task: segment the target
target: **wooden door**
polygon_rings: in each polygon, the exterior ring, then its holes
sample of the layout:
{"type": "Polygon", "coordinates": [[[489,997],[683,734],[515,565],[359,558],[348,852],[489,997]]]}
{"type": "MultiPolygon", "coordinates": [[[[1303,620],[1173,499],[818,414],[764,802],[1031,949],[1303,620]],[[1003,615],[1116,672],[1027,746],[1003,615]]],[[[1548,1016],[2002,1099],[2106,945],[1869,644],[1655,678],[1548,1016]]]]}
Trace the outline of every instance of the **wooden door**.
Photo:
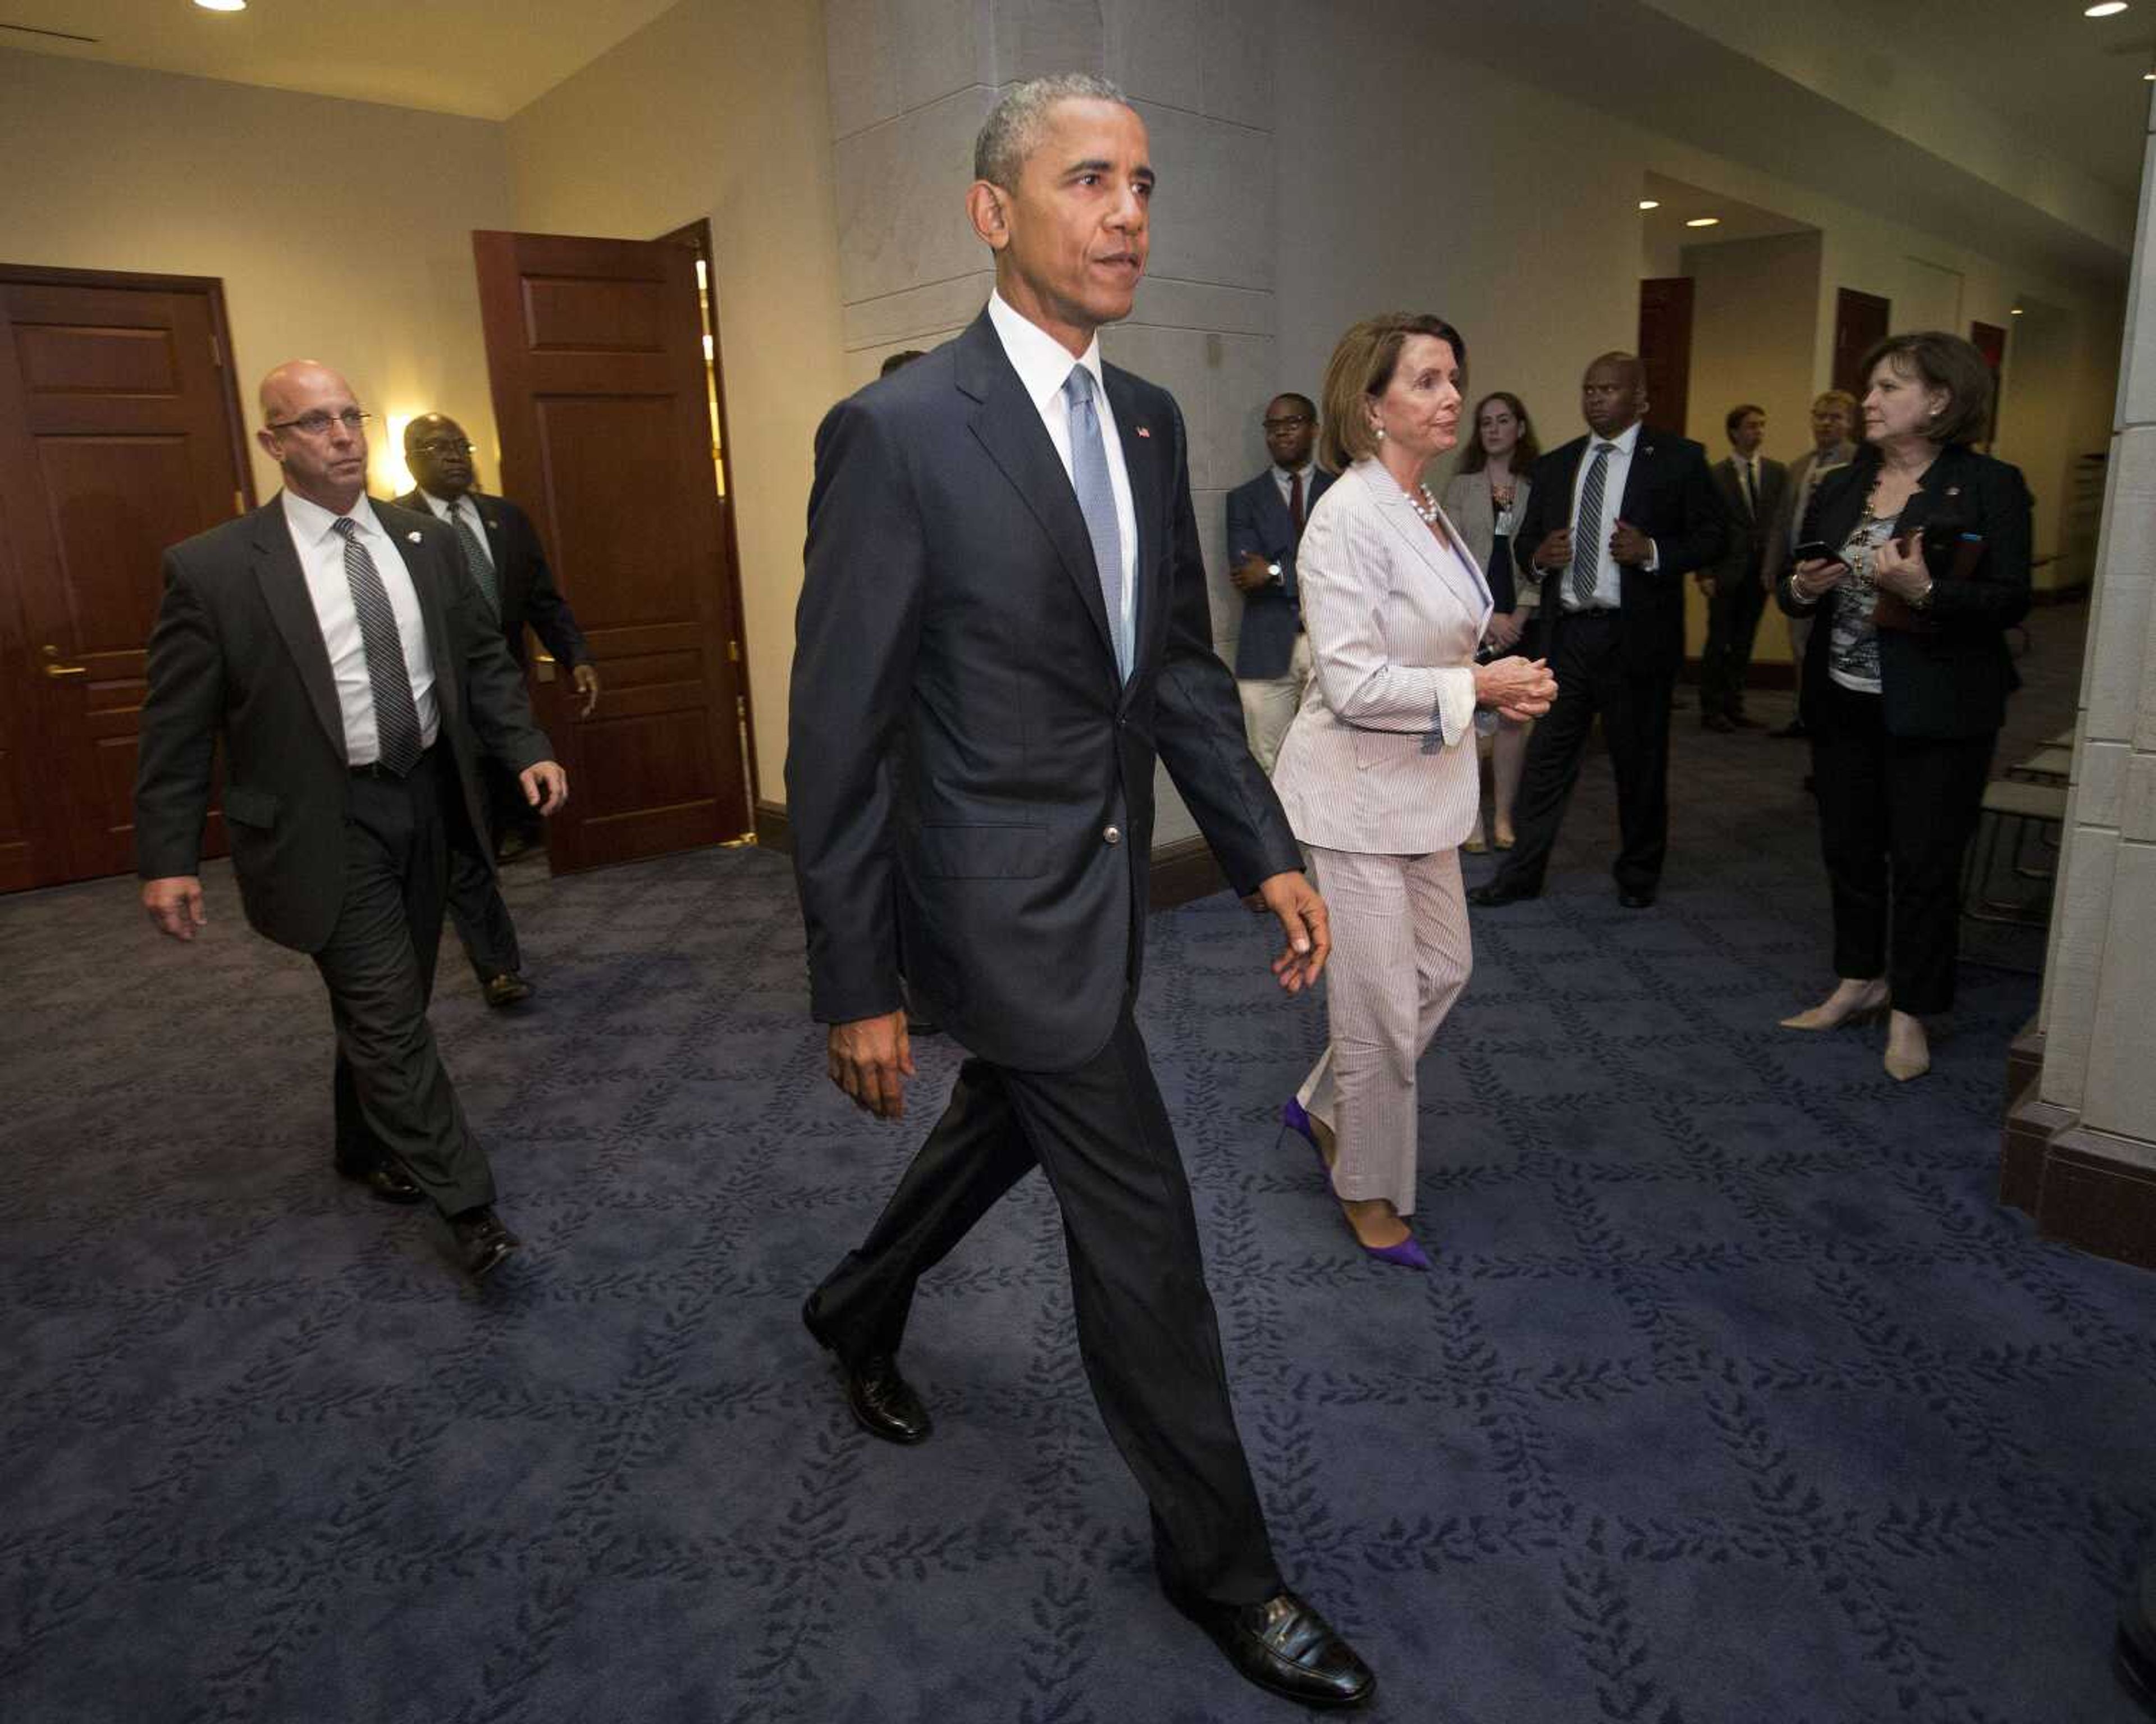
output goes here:
{"type": "Polygon", "coordinates": [[[562,677],[540,688],[541,716],[572,780],[570,806],[549,825],[550,864],[557,873],[740,838],[754,826],[741,744],[745,704],[739,626],[711,460],[711,415],[693,251],[679,244],[484,231],[473,235],[494,406],[501,443],[502,491],[533,515],[562,589],[589,641],[604,688],[593,719],[575,720],[562,677]]]}
{"type": "Polygon", "coordinates": [[[1687,424],[1690,362],[1694,305],[1694,281],[1690,276],[1645,279],[1641,282],[1637,353],[1644,369],[1649,406],[1645,417],[1648,422],[1682,435],[1687,424]]]}
{"type": "MultiPolygon", "coordinates": [[[[132,792],[147,642],[159,600],[162,552],[250,506],[243,429],[229,370],[220,289],[213,280],[0,266],[0,669],[12,695],[0,708],[0,886],[16,888],[127,872],[133,867],[132,792]]],[[[222,824],[213,813],[204,853],[222,853],[222,824]]]]}
{"type": "Polygon", "coordinates": [[[1979,321],[1971,322],[1969,339],[1984,359],[1991,376],[1993,389],[1991,408],[1980,442],[1988,452],[1995,439],[2001,403],[2003,370],[2008,332],[2003,327],[1979,321]]]}
{"type": "Polygon", "coordinates": [[[1847,391],[1861,402],[1868,382],[1861,374],[1861,361],[1867,352],[1889,333],[1892,306],[1889,300],[1844,287],[1837,291],[1833,359],[1833,387],[1847,391]]]}

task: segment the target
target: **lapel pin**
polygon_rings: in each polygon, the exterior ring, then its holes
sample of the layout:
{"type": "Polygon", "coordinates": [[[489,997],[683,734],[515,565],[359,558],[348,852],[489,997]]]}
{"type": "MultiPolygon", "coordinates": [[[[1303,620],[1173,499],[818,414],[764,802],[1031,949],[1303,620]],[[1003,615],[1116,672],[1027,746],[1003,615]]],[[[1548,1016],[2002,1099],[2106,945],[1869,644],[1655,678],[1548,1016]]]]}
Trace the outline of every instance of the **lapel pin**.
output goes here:
{"type": "Polygon", "coordinates": [[[1136,435],[1139,437],[1144,439],[1149,439],[1151,435],[1149,429],[1144,425],[1141,425],[1136,427],[1136,435]]]}
{"type": "Polygon", "coordinates": [[[1958,486],[1951,486],[1946,488],[1945,495],[1950,497],[1956,497],[1960,494],[1961,488],[1958,486]]]}
{"type": "Polygon", "coordinates": [[[418,531],[413,531],[408,533],[408,541],[416,544],[421,542],[422,535],[418,531]]]}

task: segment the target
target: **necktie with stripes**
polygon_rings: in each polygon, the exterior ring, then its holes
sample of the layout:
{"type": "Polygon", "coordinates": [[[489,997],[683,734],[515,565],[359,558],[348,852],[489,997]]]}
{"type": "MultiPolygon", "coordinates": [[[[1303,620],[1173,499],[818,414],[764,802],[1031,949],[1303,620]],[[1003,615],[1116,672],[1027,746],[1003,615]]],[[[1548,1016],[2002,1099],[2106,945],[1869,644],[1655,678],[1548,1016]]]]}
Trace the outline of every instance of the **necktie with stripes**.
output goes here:
{"type": "Polygon", "coordinates": [[[1094,380],[1085,365],[1075,365],[1062,387],[1068,404],[1073,484],[1092,546],[1119,671],[1127,680],[1131,668],[1129,643],[1125,635],[1123,613],[1123,574],[1118,521],[1105,445],[1094,400],[1094,380]]]}
{"type": "Polygon", "coordinates": [[[501,609],[499,601],[496,572],[491,560],[465,514],[464,502],[460,500],[449,503],[451,523],[458,534],[465,568],[486,602],[490,613],[499,619],[501,609]]]}
{"type": "Polygon", "coordinates": [[[377,567],[349,517],[339,517],[333,527],[344,540],[344,568],[360,630],[372,695],[379,764],[400,776],[408,774],[423,753],[421,725],[404,659],[402,640],[392,603],[377,567]]]}
{"type": "Polygon", "coordinates": [[[1594,455],[1583,487],[1573,534],[1573,554],[1569,574],[1569,593],[1575,607],[1586,607],[1594,596],[1599,567],[1603,550],[1601,518],[1609,457],[1617,450],[1615,444],[1605,441],[1594,444],[1594,455]]]}

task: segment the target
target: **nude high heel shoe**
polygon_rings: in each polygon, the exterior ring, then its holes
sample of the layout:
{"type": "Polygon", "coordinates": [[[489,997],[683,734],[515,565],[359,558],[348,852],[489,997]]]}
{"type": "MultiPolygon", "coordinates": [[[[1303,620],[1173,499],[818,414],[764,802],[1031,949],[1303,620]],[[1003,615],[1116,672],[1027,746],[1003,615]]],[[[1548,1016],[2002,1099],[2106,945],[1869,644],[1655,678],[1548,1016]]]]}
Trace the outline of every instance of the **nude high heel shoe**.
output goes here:
{"type": "Polygon", "coordinates": [[[1928,1037],[1921,1021],[1910,1014],[1895,1011],[1890,1016],[1887,1044],[1883,1060],[1884,1070],[1898,1082],[1905,1083],[1926,1074],[1931,1067],[1928,1037]]]}
{"type": "Polygon", "coordinates": [[[1889,992],[1883,979],[1861,985],[1860,991],[1845,996],[1842,987],[1820,1005],[1780,1022],[1779,1027],[1807,1032],[1821,1032],[1836,1028],[1848,1023],[1861,1023],[1874,1020],[1888,1011],[1889,992]]]}

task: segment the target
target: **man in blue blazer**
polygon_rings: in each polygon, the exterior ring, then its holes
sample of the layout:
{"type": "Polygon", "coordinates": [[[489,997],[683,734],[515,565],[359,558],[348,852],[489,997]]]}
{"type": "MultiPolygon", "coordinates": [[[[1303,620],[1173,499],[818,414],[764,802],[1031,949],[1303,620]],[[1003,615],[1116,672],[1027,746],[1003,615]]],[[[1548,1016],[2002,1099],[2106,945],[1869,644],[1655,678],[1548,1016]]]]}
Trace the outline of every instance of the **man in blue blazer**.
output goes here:
{"type": "Polygon", "coordinates": [[[819,430],[792,687],[787,783],[815,1018],[827,1024],[828,1073],[865,1111],[896,1119],[912,1070],[899,976],[969,1054],[947,1107],[869,1235],[808,1297],[803,1321],[837,1362],[850,1413],[874,1436],[911,1444],[930,1435],[928,1413],[896,1364],[916,1284],[1037,1163],[1061,1207],[1081,1352],[1105,1422],[1151,1502],[1157,1567],[1166,1589],[1249,1679],[1314,1705],[1359,1704],[1375,1685],[1367,1667],[1280,1576],[1235,1424],[1188,1186],[1133,1011],[1145,927],[1155,758],[1163,759],[1231,882],[1278,916],[1289,941],[1274,968],[1291,992],[1315,980],[1328,949],[1324,918],[1272,789],[1245,749],[1232,677],[1214,651],[1179,410],[1168,394],[1100,361],[1097,328],[1128,314],[1147,253],[1152,174],[1144,124],[1111,85],[1075,75],[1028,80],[1007,90],[980,132],[967,212],[996,263],[990,306],[961,336],[837,405],[819,430]]]}
{"type": "Polygon", "coordinates": [[[1643,369],[1635,355],[1611,352],[1594,361],[1582,380],[1582,411],[1590,432],[1539,458],[1532,470],[1530,502],[1513,545],[1522,577],[1541,583],[1547,660],[1558,681],[1558,697],[1532,734],[1514,816],[1518,841],[1494,879],[1468,893],[1470,903],[1488,908],[1537,896],[1595,718],[1600,718],[1616,781],[1621,844],[1613,870],[1625,907],[1644,909],[1655,903],[1667,847],[1667,772],[1671,701],[1684,656],[1684,579],[1722,556],[1727,527],[1700,444],[1642,425],[1646,404],[1643,369]]]}
{"type": "Polygon", "coordinates": [[[1243,597],[1243,611],[1235,664],[1250,750],[1269,775],[1311,676],[1311,656],[1301,615],[1295,557],[1309,510],[1332,481],[1312,458],[1319,419],[1314,404],[1301,394],[1286,393],[1268,403],[1262,423],[1270,462],[1267,471],[1229,492],[1225,502],[1227,558],[1230,579],[1243,597]]]}

